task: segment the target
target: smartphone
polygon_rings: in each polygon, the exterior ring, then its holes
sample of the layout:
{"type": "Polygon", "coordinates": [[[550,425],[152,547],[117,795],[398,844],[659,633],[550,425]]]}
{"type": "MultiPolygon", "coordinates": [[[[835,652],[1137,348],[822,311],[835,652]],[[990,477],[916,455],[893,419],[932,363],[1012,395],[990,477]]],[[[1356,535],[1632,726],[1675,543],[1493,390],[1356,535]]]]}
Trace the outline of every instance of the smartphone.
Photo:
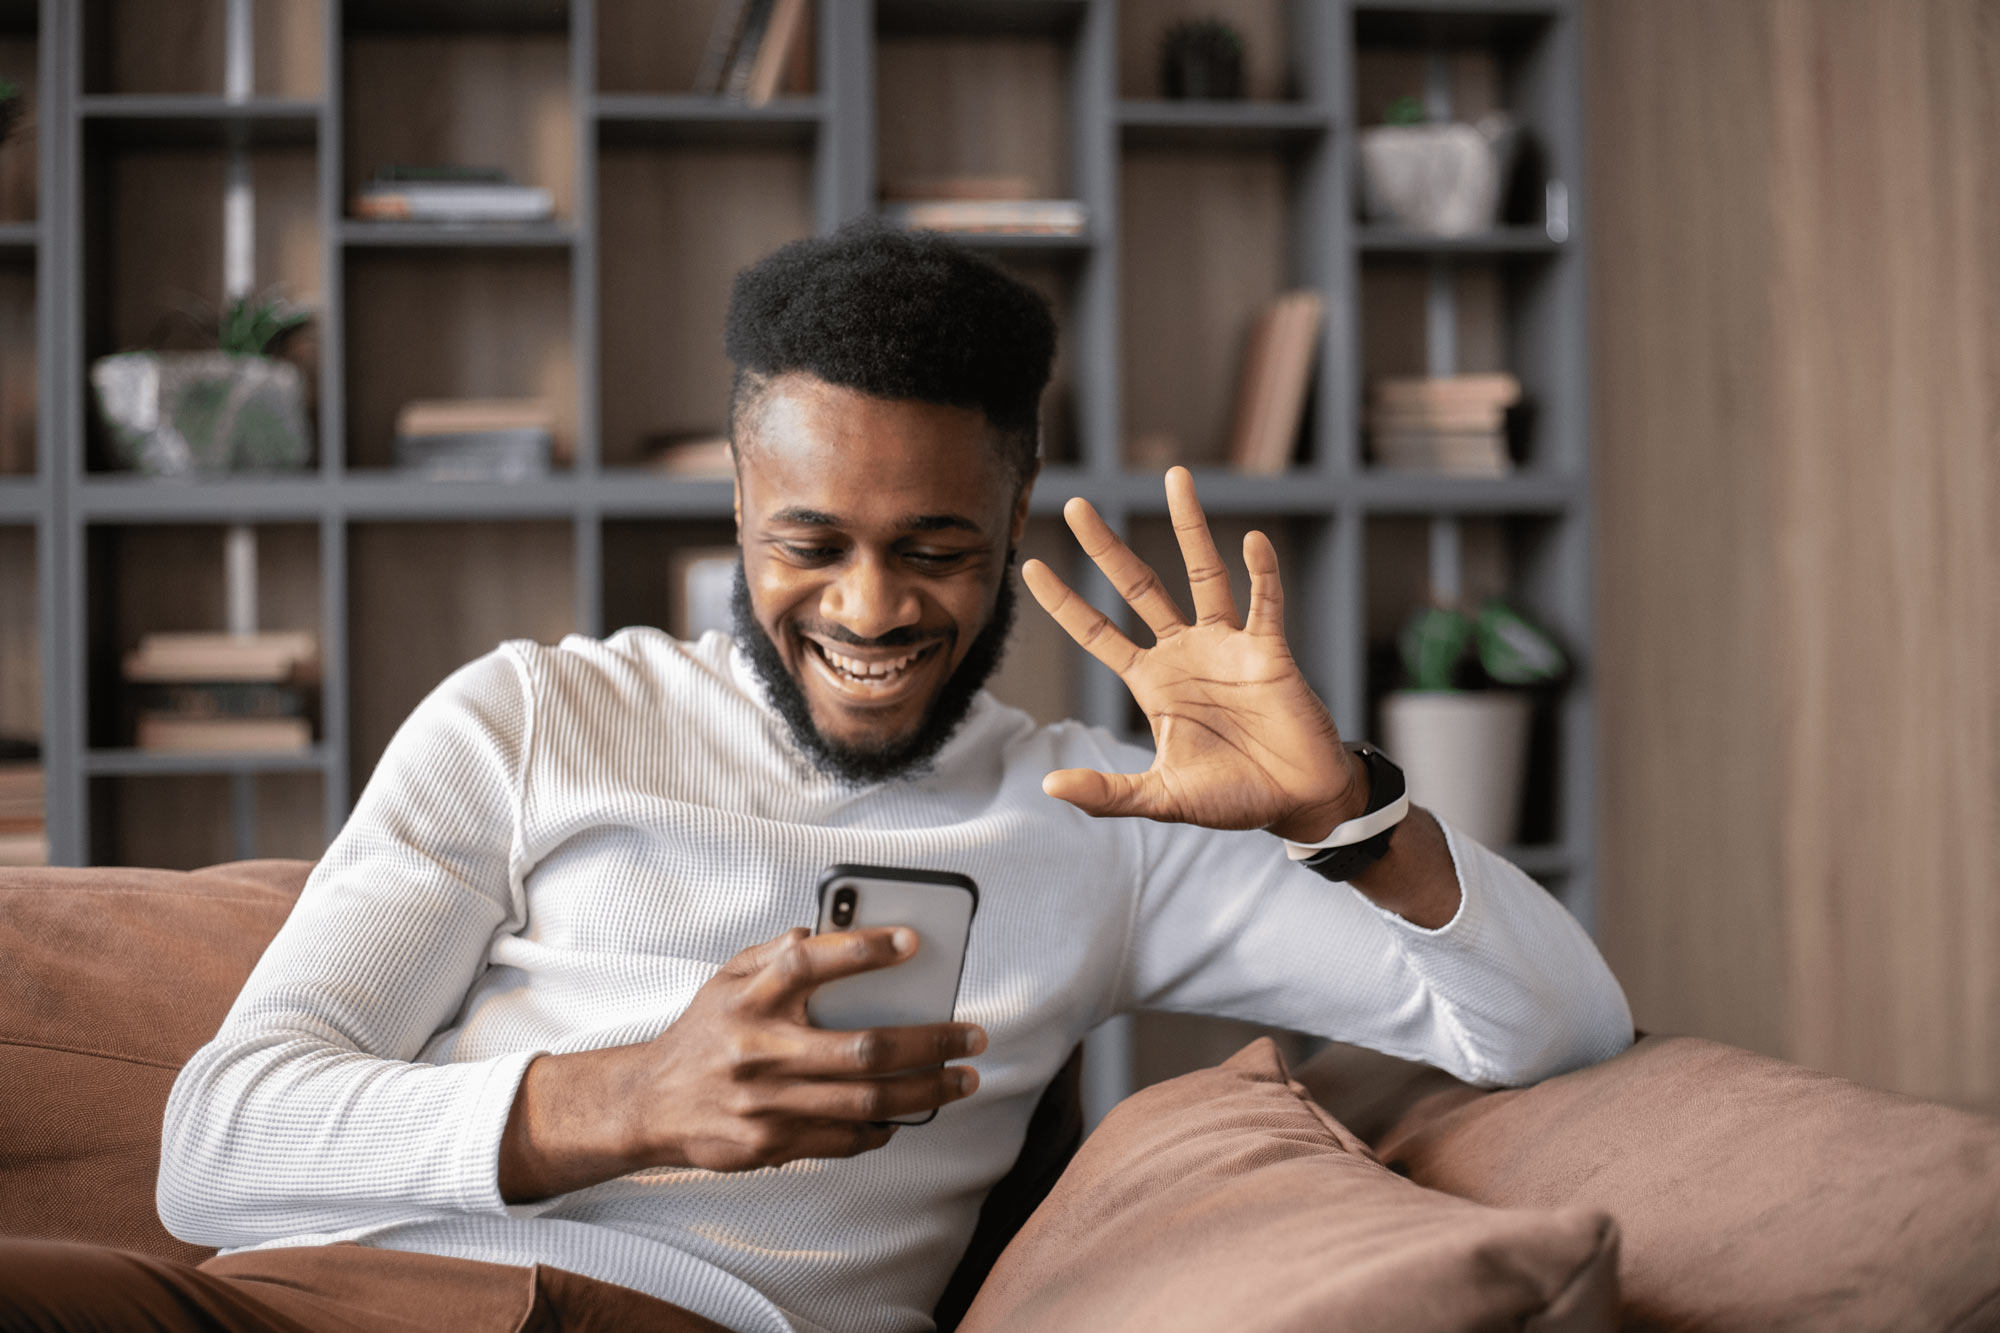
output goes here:
{"type": "MultiPolygon", "coordinates": [[[[947,1022],[953,1018],[971,922],[977,905],[977,886],[969,876],[951,872],[837,863],[824,871],[818,884],[818,933],[899,925],[916,931],[920,944],[915,954],[890,966],[834,980],[816,988],[807,1001],[807,1015],[816,1027],[839,1030],[947,1022]]],[[[887,1123],[922,1124],[936,1115],[933,1111],[887,1123]]]]}

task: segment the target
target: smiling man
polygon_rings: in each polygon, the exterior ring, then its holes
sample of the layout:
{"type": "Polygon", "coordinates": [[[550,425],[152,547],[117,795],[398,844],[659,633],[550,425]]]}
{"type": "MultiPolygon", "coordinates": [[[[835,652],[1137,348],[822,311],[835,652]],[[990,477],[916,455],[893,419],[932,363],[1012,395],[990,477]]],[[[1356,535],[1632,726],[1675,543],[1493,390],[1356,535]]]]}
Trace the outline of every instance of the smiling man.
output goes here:
{"type": "Polygon", "coordinates": [[[1488,1084],[1524,1082],[1610,1056],[1632,1039],[1625,1000],[1582,930],[1521,871],[1402,800],[1393,763],[1345,744],[1287,651],[1276,555],[1257,533],[1243,545],[1253,597],[1240,612],[1186,472],[1166,478],[1192,594],[1193,619],[1083,501],[1065,511],[1078,540],[1153,633],[1141,648],[1036,561],[1018,571],[1042,607],[1132,690],[1155,734],[1151,753],[1074,722],[1042,727],[981,691],[1006,641],[1055,329],[1036,294],[946,239],[861,226],[782,249],[738,277],[729,322],[741,569],[735,633],[683,644],[653,630],[503,647],[451,676],[409,718],[218,1034],[181,1072],[167,1113],[158,1199],[176,1235],[238,1251],[196,1269],[89,1249],[0,1244],[0,1311],[39,1299],[47,1328],[143,1310],[162,1327],[379,1327],[386,1318],[514,1329],[528,1300],[553,1327],[924,1330],[986,1195],[1019,1154],[1032,1109],[1079,1039],[1109,1016],[1148,1008],[1219,1014],[1371,1045],[1488,1084]],[[954,871],[981,893],[952,1021],[843,1034],[812,1027],[804,1006],[819,984],[908,959],[912,932],[888,928],[808,936],[821,869],[841,861],[954,871]]]}

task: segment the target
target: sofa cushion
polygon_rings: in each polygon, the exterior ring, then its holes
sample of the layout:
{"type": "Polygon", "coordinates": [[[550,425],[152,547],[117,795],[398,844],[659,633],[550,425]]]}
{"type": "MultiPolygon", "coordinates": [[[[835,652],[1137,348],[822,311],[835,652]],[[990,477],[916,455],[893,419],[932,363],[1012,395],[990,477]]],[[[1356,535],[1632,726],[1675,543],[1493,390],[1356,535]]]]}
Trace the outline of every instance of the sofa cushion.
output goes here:
{"type": "Polygon", "coordinates": [[[1855,1083],[1694,1037],[1651,1037],[1609,1062],[1521,1089],[1486,1093],[1422,1077],[1413,1086],[1420,1095],[1375,1144],[1382,1160],[1424,1185],[1498,1206],[1585,1207],[1609,1212],[1624,1235],[1620,1274],[1628,1328],[1734,1330],[2000,1327],[2000,1122],[1855,1083]]]}
{"type": "Polygon", "coordinates": [[[0,1098],[0,1233],[110,1244],[165,1258],[197,1261],[213,1252],[183,1243],[164,1231],[153,1209],[154,1187],[165,1101],[180,1066],[213,1035],[258,957],[288,914],[311,863],[262,860],[185,873],[148,870],[10,870],[0,880],[0,1086],[9,1094],[0,1098]]]}
{"type": "Polygon", "coordinates": [[[1280,1330],[1529,1328],[1570,1330],[1613,1327],[1617,1233],[1611,1220],[1595,1210],[1490,1209],[1425,1190],[1391,1173],[1290,1079],[1274,1042],[1261,1038],[1224,1064],[1150,1087],[1119,1104],[1086,1141],[1053,1192],[1006,1249],[960,1327],[967,1333],[1013,1330],[1280,1330]]]}

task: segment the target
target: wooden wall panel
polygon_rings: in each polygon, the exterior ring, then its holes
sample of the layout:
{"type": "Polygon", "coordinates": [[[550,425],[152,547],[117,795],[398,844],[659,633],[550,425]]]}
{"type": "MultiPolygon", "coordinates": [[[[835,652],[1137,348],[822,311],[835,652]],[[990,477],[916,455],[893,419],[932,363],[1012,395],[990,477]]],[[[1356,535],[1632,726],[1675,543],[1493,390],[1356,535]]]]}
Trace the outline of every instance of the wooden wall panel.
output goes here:
{"type": "Polygon", "coordinates": [[[38,627],[38,568],[35,530],[31,525],[0,526],[0,736],[40,736],[42,729],[40,669],[41,642],[38,627]]]}
{"type": "Polygon", "coordinates": [[[1916,1094],[2000,1110],[2000,555],[2000,351],[1994,81],[2000,74],[2000,9],[1976,0],[1691,0],[1675,5],[1599,0],[1587,10],[1587,101],[1591,146],[1603,799],[1601,937],[1645,1027],[1703,1033],[1916,1094]]]}

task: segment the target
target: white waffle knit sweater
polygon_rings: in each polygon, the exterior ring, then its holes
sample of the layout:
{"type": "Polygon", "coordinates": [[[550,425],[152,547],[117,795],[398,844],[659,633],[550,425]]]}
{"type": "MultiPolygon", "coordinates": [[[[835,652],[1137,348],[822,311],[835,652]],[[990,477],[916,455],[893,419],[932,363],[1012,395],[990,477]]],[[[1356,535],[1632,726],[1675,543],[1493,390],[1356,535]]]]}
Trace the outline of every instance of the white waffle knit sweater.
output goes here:
{"type": "Polygon", "coordinates": [[[1078,765],[1135,772],[1151,755],[1073,722],[1047,727],[983,694],[928,776],[854,789],[816,773],[794,745],[741,654],[719,633],[685,645],[653,630],[626,630],[605,642],[510,643],[452,675],[410,716],[215,1038],[181,1072],[167,1109],[157,1206],[170,1231],[192,1242],[234,1248],[347,1242],[515,1264],[544,1263],[646,1291],[744,1331],[922,1329],[973,1228],[984,1193],[1012,1164],[1036,1099],[1082,1035],[1110,1015],[1144,1008],[1215,1014],[1308,1031],[1432,1062],[1481,1084],[1519,1083],[1606,1058],[1632,1040],[1625,998],[1584,933],[1537,884],[1466,837],[1449,833],[1464,900],[1453,922],[1427,932],[1291,861],[1270,835],[1088,817],[1040,792],[1046,772],[1078,765]],[[966,872],[981,887],[955,1016],[989,1032],[978,1092],[858,1159],[808,1160],[739,1175],[657,1168],[529,1205],[505,1205],[497,1187],[497,1150],[521,1074],[533,1056],[646,1041],[677,1019],[701,983],[744,946],[814,922],[819,871],[842,861],[966,872]]]}

